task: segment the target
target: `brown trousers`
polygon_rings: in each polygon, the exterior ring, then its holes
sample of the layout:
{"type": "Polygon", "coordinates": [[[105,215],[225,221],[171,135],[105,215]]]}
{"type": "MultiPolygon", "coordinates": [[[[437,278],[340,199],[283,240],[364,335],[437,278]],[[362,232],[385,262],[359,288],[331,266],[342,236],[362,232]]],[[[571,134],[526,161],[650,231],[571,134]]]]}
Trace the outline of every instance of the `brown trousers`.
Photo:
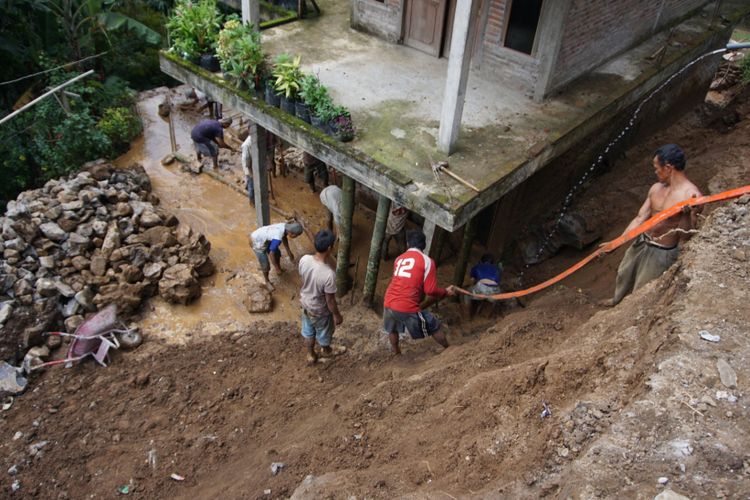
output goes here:
{"type": "Polygon", "coordinates": [[[679,253],[679,247],[665,249],[648,243],[648,237],[642,233],[627,250],[618,268],[614,299],[614,304],[619,303],[625,296],[641,287],[650,281],[658,277],[676,261],[679,253]]]}

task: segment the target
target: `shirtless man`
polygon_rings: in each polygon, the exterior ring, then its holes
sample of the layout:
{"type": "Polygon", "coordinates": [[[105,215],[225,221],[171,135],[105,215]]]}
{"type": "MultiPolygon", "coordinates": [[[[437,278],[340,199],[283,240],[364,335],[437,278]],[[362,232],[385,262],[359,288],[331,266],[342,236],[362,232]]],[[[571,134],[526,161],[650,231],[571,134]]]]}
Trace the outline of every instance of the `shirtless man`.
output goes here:
{"type": "MultiPolygon", "coordinates": [[[[696,227],[698,210],[688,207],[683,212],[662,222],[647,232],[640,235],[628,249],[618,269],[614,298],[608,305],[616,305],[628,294],[659,276],[676,261],[679,251],[678,244],[687,241],[691,235],[691,230],[696,227]]],[[[689,198],[701,196],[699,189],[686,177],[684,170],[686,163],[684,152],[675,143],[661,146],[655,153],[652,162],[658,181],[650,188],[647,198],[636,216],[625,229],[624,234],[643,223],[657,213],[689,198]]]]}

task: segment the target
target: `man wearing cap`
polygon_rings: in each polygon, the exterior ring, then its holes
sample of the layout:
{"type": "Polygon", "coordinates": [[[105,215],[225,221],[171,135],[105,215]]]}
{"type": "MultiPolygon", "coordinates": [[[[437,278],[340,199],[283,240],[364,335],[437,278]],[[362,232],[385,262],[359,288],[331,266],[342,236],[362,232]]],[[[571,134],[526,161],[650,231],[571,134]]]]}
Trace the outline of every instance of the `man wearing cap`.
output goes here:
{"type": "Polygon", "coordinates": [[[198,162],[202,163],[203,156],[211,156],[214,169],[218,169],[218,158],[219,148],[224,148],[233,151],[235,150],[224,142],[223,129],[228,128],[232,122],[231,118],[226,118],[219,120],[208,119],[200,122],[192,129],[191,134],[197,156],[198,162]]]}
{"type": "Polygon", "coordinates": [[[282,273],[282,269],[280,265],[281,254],[279,247],[283,244],[290,260],[294,262],[294,256],[290,249],[288,242],[288,238],[295,238],[300,235],[303,231],[301,224],[297,222],[290,223],[281,223],[273,224],[261,227],[252,232],[250,236],[250,242],[253,250],[257,258],[267,286],[273,291],[269,278],[270,268],[272,264],[278,275],[282,273]]]}

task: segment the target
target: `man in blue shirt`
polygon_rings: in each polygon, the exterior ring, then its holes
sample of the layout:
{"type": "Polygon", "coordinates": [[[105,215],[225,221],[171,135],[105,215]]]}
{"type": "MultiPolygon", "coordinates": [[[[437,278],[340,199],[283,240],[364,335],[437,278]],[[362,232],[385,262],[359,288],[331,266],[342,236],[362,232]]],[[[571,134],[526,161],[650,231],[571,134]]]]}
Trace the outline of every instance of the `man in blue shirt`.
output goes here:
{"type": "MultiPolygon", "coordinates": [[[[502,274],[502,267],[499,263],[495,263],[494,255],[487,253],[481,257],[480,262],[473,267],[470,272],[470,276],[472,280],[471,292],[478,295],[492,295],[501,293],[500,282],[502,274]]],[[[477,310],[480,300],[471,297],[467,295],[465,299],[469,309],[469,315],[473,316],[477,310]]]]}
{"type": "Polygon", "coordinates": [[[209,156],[212,158],[214,169],[218,171],[218,158],[219,148],[224,148],[234,152],[234,149],[225,143],[224,139],[223,130],[231,125],[231,118],[226,118],[221,120],[216,120],[208,119],[200,122],[191,130],[191,138],[193,141],[197,156],[198,161],[202,163],[202,156],[209,156]]]}

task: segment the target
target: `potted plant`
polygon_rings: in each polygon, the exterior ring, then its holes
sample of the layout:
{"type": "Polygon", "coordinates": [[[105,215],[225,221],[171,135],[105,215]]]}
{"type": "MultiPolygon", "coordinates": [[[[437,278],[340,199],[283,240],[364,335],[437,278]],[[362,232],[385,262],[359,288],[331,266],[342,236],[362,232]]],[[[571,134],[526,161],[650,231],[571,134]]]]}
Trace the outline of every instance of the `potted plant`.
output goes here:
{"type": "Polygon", "coordinates": [[[214,54],[214,46],[216,42],[221,24],[221,16],[217,9],[215,0],[177,0],[172,14],[167,21],[166,25],[171,45],[171,49],[183,57],[194,62],[197,60],[201,66],[210,71],[216,71],[220,69],[218,60],[214,54]]]}
{"type": "Polygon", "coordinates": [[[314,108],[314,115],[315,117],[312,121],[313,125],[315,126],[325,133],[329,133],[329,123],[335,118],[338,111],[331,98],[327,94],[319,99],[314,108]]]}
{"type": "Polygon", "coordinates": [[[217,45],[217,55],[221,63],[222,70],[233,80],[238,87],[247,87],[254,90],[265,60],[261,46],[259,33],[253,30],[250,25],[243,25],[237,18],[227,21],[219,35],[217,45]]]}
{"type": "Polygon", "coordinates": [[[300,83],[299,99],[295,104],[295,110],[297,117],[308,123],[311,123],[311,112],[315,107],[316,102],[325,94],[327,96],[327,91],[321,84],[317,76],[313,75],[304,75],[300,83]]]}
{"type": "Polygon", "coordinates": [[[287,54],[280,54],[276,58],[272,75],[274,78],[274,87],[277,93],[281,95],[281,108],[288,113],[295,114],[294,103],[300,88],[300,82],[303,76],[300,68],[301,56],[294,58],[287,54]]]}
{"type": "Polygon", "coordinates": [[[355,135],[355,130],[350,113],[344,106],[334,106],[334,116],[329,123],[330,132],[333,137],[342,142],[347,142],[352,140],[355,135]]]}

